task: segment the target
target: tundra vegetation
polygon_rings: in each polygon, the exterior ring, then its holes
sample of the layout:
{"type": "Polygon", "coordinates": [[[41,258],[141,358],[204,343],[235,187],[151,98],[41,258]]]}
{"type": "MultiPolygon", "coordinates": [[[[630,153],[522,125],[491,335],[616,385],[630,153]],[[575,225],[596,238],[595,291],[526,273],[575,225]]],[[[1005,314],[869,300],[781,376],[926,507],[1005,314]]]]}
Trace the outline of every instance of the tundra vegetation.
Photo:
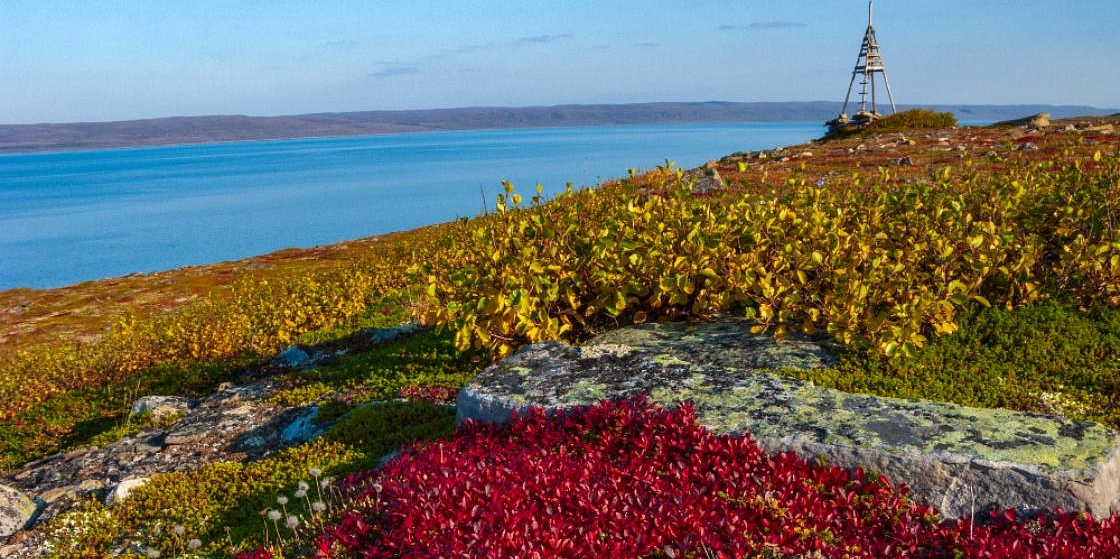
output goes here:
{"type": "Polygon", "coordinates": [[[6,337],[0,364],[0,459],[9,469],[53,452],[103,442],[145,425],[127,417],[132,398],[146,394],[205,395],[222,382],[246,380],[289,344],[342,344],[362,328],[417,320],[435,329],[344,357],[330,365],[281,376],[276,405],[319,405],[321,419],[333,422],[322,437],[249,464],[214,463],[190,471],[159,475],[118,505],[90,504],[55,518],[45,527],[52,556],[167,555],[438,557],[478,548],[511,558],[535,543],[543,556],[734,557],[1068,557],[1117,555],[1119,523],[1058,512],[1029,520],[997,511],[989,523],[941,522],[938,512],[906,500],[905,488],[867,472],[846,472],[783,455],[766,457],[750,440],[714,437],[696,425],[688,409],[663,410],[642,401],[609,404],[556,420],[533,414],[502,428],[471,426],[455,432],[445,402],[487,363],[536,340],[578,341],[623,324],[732,315],[751,317],[758,332],[828,334],[846,349],[836,367],[800,373],[821,384],[845,390],[1066,415],[1120,428],[1120,146],[1116,136],[1053,131],[1028,135],[1004,129],[905,130],[815,144],[784,158],[738,155],[716,164],[728,187],[705,194],[693,193],[691,177],[671,163],[590,189],[570,190],[550,201],[507,187],[489,214],[351,245],[332,258],[242,270],[232,279],[202,283],[168,305],[106,304],[97,319],[42,318],[44,330],[64,324],[71,336],[24,334],[6,337]],[[523,495],[520,506],[492,507],[494,495],[523,495]],[[402,446],[402,457],[378,468],[380,456],[402,446]],[[406,401],[372,407],[362,405],[403,396],[406,401]]]}

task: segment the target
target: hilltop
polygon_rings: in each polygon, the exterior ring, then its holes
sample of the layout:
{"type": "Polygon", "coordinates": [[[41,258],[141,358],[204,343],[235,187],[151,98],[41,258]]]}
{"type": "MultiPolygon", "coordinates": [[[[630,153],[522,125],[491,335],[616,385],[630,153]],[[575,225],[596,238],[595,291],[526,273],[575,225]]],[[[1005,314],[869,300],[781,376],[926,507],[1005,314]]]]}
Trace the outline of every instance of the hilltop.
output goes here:
{"type": "MultiPolygon", "coordinates": [[[[110,122],[52,123],[17,125],[0,125],[0,154],[11,153],[207,143],[236,141],[479,129],[714,122],[823,122],[837,115],[842,105],[835,102],[816,101],[812,102],[674,102],[526,107],[477,107],[419,110],[324,113],[284,116],[214,115],[110,122]]],[[[1116,112],[1084,106],[1019,105],[931,105],[932,110],[955,112],[960,120],[986,122],[1003,120],[1033,113],[1048,112],[1056,118],[1116,112]]]]}

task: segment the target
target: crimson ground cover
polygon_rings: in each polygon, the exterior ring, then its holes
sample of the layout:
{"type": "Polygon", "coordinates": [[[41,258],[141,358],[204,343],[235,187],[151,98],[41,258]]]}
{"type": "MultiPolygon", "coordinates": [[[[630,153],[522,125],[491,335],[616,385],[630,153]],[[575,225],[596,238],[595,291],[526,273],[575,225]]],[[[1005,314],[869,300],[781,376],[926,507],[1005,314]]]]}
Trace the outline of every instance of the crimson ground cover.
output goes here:
{"type": "Polygon", "coordinates": [[[448,439],[412,448],[383,468],[354,475],[347,480],[345,511],[336,525],[327,528],[315,544],[319,557],[505,557],[532,558],[577,557],[947,557],[1056,558],[1120,556],[1120,518],[1099,521],[1058,511],[1032,519],[1019,518],[1014,511],[993,513],[990,523],[942,522],[935,510],[907,500],[906,489],[880,476],[807,462],[791,454],[766,455],[751,439],[713,435],[697,424],[691,408],[662,409],[644,400],[600,404],[581,411],[550,417],[538,409],[504,427],[470,423],[448,439]]]}

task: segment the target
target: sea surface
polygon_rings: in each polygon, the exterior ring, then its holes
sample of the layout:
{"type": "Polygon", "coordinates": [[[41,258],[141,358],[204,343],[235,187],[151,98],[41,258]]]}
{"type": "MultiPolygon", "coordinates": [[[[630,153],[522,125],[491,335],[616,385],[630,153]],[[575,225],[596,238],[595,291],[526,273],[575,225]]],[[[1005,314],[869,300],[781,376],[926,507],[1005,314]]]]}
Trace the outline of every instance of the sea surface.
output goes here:
{"type": "Polygon", "coordinates": [[[490,206],[507,179],[528,199],[540,182],[549,196],[564,190],[570,181],[577,189],[627,174],[627,168],[650,169],[670,159],[685,169],[736,152],[799,144],[824,134],[820,123],[744,123],[622,126],[489,130],[244,142],[198,145],[7,155],[0,156],[0,290],[18,287],[53,288],[83,281],[242,258],[290,247],[310,247],[478,215],[482,210],[483,191],[490,206]]]}

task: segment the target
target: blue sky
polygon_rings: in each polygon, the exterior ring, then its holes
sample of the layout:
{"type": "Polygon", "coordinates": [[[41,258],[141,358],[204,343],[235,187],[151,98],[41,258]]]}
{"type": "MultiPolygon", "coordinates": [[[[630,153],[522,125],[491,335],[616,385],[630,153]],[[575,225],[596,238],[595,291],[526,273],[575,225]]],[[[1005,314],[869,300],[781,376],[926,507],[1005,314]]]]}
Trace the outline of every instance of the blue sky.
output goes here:
{"type": "MultiPolygon", "coordinates": [[[[0,10],[0,123],[91,121],[210,114],[270,115],[336,111],[483,106],[521,106],[600,102],[842,100],[866,22],[865,0],[626,1],[610,0],[543,1],[323,0],[311,1],[259,0],[2,0],[0,10]]],[[[902,103],[1052,103],[1120,107],[1120,0],[878,0],[874,19],[896,100],[902,103]]]]}

